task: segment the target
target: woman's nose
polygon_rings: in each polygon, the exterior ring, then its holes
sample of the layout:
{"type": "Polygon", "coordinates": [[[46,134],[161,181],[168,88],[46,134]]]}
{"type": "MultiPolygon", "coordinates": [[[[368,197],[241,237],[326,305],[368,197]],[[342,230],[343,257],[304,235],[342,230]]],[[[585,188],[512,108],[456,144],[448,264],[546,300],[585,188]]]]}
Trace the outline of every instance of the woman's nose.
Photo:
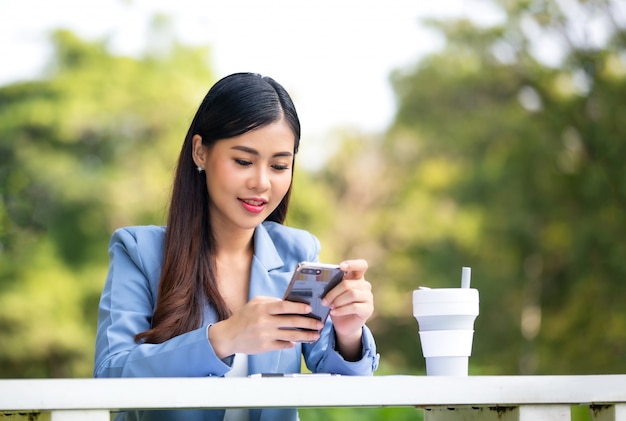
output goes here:
{"type": "Polygon", "coordinates": [[[249,187],[258,191],[264,191],[269,189],[271,185],[269,175],[267,169],[259,168],[250,179],[249,183],[249,187]]]}

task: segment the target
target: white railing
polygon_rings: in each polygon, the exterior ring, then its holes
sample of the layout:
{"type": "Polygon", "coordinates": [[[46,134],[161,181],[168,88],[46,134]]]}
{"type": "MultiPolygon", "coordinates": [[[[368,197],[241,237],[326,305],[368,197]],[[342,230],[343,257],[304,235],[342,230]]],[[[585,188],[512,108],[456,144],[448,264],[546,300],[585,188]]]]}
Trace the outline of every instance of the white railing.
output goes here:
{"type": "Polygon", "coordinates": [[[569,420],[571,407],[577,405],[588,406],[593,421],[626,421],[626,375],[552,376],[494,376],[438,377],[392,375],[367,377],[329,376],[312,376],[274,378],[161,378],[121,379],[32,379],[0,380],[0,420],[36,419],[38,412],[53,421],[109,421],[111,411],[130,409],[218,408],[309,407],[414,407],[425,412],[425,419],[432,421],[457,420],[502,420],[506,421],[569,420]]]}

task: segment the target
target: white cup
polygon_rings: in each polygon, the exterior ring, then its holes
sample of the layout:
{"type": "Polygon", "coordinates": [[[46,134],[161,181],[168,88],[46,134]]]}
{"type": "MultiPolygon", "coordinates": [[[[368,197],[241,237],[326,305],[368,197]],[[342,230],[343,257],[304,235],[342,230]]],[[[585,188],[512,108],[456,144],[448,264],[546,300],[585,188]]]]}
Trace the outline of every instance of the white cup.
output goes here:
{"type": "Polygon", "coordinates": [[[418,323],[420,339],[423,355],[426,361],[426,371],[428,376],[467,376],[469,360],[472,349],[474,330],[474,322],[479,313],[479,297],[478,290],[469,288],[443,288],[437,289],[421,288],[413,292],[413,311],[418,323]]]}

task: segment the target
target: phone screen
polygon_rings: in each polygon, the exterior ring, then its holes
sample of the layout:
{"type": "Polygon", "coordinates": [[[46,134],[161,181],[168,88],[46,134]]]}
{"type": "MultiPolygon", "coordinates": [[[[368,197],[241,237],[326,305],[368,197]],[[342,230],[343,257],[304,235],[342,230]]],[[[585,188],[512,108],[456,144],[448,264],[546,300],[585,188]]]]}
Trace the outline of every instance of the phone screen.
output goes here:
{"type": "Polygon", "coordinates": [[[319,263],[302,262],[297,265],[284,297],[285,300],[306,303],[312,307],[312,312],[307,315],[307,317],[312,317],[325,323],[329,313],[329,307],[322,305],[321,301],[330,290],[343,280],[344,274],[341,270],[338,265],[319,263]]]}

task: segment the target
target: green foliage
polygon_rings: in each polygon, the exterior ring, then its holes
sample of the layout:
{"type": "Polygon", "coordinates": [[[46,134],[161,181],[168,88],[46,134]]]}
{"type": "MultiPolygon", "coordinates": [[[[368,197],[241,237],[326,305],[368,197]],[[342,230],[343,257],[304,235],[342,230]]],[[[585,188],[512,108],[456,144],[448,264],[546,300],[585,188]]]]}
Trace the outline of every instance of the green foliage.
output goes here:
{"type": "MultiPolygon", "coordinates": [[[[624,287],[626,244],[622,239],[626,232],[626,168],[622,163],[626,152],[626,120],[623,115],[623,100],[626,96],[626,66],[624,62],[624,28],[612,26],[613,37],[603,49],[577,43],[572,34],[576,24],[553,1],[515,3],[501,27],[482,29],[466,21],[431,23],[445,33],[449,43],[445,50],[420,62],[415,69],[395,73],[392,79],[400,104],[393,127],[377,148],[381,162],[375,179],[387,180],[388,195],[375,207],[376,228],[369,232],[383,251],[370,256],[377,300],[381,303],[379,317],[373,324],[380,343],[416,334],[416,325],[407,321],[411,316],[410,291],[420,285],[435,287],[458,286],[461,266],[473,267],[473,285],[481,292],[481,314],[477,320],[473,362],[485,373],[589,373],[622,372],[626,367],[624,287]],[[558,36],[569,37],[570,45],[561,67],[550,67],[533,56],[533,45],[542,41],[528,37],[522,27],[530,21],[558,36]],[[511,53],[503,58],[502,49],[511,53]]],[[[579,4],[612,23],[610,3],[579,4]]],[[[415,356],[404,353],[397,366],[421,367],[415,356]]]]}
{"type": "Polygon", "coordinates": [[[301,421],[348,421],[352,420],[359,421],[382,421],[386,420],[393,421],[419,421],[423,420],[423,411],[415,408],[394,408],[330,408],[300,409],[299,413],[301,421]]]}
{"type": "Polygon", "coordinates": [[[113,229],[130,224],[163,223],[173,166],[189,122],[202,97],[214,81],[206,62],[206,51],[173,45],[169,55],[136,59],[112,56],[101,43],[87,43],[62,30],[54,35],[55,59],[48,78],[41,81],[15,84],[0,89],[0,219],[2,223],[0,233],[0,377],[66,377],[91,376],[97,305],[106,273],[108,240],[113,229]]]}
{"type": "MultiPolygon", "coordinates": [[[[606,23],[610,36],[604,46],[591,45],[576,35],[581,21],[552,0],[500,1],[506,19],[497,27],[481,28],[468,21],[428,22],[447,37],[447,47],[409,69],[395,71],[391,78],[399,105],[391,130],[381,136],[355,132],[342,132],[343,145],[322,170],[310,174],[297,166],[288,224],[308,229],[319,237],[323,246],[321,259],[329,261],[363,257],[371,264],[366,277],[373,283],[377,312],[368,324],[374,331],[382,358],[380,373],[424,374],[424,365],[412,310],[411,291],[419,286],[458,287],[462,266],[472,266],[472,285],[480,290],[481,310],[477,323],[470,374],[572,374],[622,372],[626,369],[626,308],[623,304],[626,270],[626,166],[626,119],[623,112],[626,95],[625,29],[611,19],[613,3],[605,1],[571,3],[606,23]],[[567,40],[561,64],[548,65],[536,57],[537,38],[529,28],[543,36],[567,40]]],[[[163,224],[176,157],[193,112],[214,80],[205,51],[168,42],[139,58],[113,56],[102,42],[88,43],[63,30],[54,35],[55,56],[46,79],[0,87],[0,377],[91,377],[97,305],[107,268],[107,244],[112,230],[126,224],[163,224]]],[[[302,409],[301,419],[406,419],[422,416],[415,408],[302,409]]]]}

